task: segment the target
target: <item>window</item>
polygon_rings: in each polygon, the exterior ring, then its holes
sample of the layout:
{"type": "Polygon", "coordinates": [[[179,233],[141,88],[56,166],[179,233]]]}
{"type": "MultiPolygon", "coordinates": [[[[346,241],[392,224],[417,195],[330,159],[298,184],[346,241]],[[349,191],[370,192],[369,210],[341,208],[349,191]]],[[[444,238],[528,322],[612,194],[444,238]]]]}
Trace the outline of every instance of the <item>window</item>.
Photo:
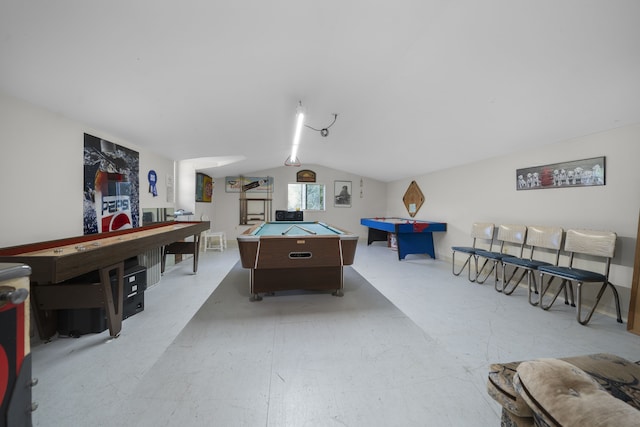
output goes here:
{"type": "Polygon", "coordinates": [[[293,184],[288,184],[288,210],[308,210],[325,211],[325,186],[322,184],[297,183],[293,184]]]}

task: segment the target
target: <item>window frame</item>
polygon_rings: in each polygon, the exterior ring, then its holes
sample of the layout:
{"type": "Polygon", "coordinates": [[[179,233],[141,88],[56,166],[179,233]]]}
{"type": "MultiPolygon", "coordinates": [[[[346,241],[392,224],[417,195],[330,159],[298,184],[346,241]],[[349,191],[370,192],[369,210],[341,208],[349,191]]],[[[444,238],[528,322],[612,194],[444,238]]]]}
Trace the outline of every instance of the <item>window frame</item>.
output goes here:
{"type": "Polygon", "coordinates": [[[294,185],[302,187],[300,191],[301,197],[301,203],[305,206],[300,206],[299,210],[303,211],[316,212],[326,212],[327,208],[326,203],[327,192],[326,191],[326,185],[322,183],[312,182],[292,182],[287,184],[287,210],[298,210],[298,207],[290,207],[290,186],[294,185]],[[306,200],[306,194],[309,194],[306,190],[306,186],[316,186],[321,188],[321,192],[322,206],[320,209],[312,209],[308,208],[308,203],[306,200]]]}

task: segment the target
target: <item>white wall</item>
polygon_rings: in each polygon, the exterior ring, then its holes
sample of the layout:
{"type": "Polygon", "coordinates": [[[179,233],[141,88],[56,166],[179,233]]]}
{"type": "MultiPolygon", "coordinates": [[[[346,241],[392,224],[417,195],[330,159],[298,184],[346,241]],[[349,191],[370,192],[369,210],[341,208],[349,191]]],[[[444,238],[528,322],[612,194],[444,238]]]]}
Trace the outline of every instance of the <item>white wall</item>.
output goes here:
{"type": "MultiPolygon", "coordinates": [[[[367,228],[360,225],[360,217],[381,216],[385,212],[386,192],[386,184],[382,182],[346,172],[332,169],[317,165],[311,165],[307,164],[300,167],[282,167],[255,172],[247,175],[254,177],[270,176],[274,178],[274,191],[272,195],[272,221],[276,210],[287,210],[287,183],[296,183],[296,173],[302,169],[309,169],[316,172],[316,183],[326,185],[326,211],[320,212],[304,211],[304,219],[311,221],[321,221],[342,228],[366,238],[367,228]],[[333,202],[335,180],[352,182],[352,208],[334,207],[333,202]],[[363,183],[361,199],[360,195],[360,179],[363,183]]],[[[225,193],[224,177],[214,177],[213,212],[210,217],[213,223],[212,228],[226,232],[230,244],[234,244],[235,238],[249,227],[239,225],[239,193],[225,193]]],[[[249,197],[259,198],[266,197],[266,193],[247,193],[249,197]]]]}
{"type": "MultiPolygon", "coordinates": [[[[627,315],[640,204],[640,175],[637,171],[640,158],[640,124],[556,143],[538,147],[516,154],[511,154],[460,167],[387,183],[316,165],[302,165],[317,172],[317,182],[327,185],[327,212],[305,213],[305,219],[324,221],[366,237],[366,228],[359,225],[360,218],[384,215],[409,217],[401,200],[412,178],[417,181],[427,200],[415,218],[447,222],[447,233],[436,233],[436,253],[440,259],[450,260],[451,245],[469,243],[468,234],[473,221],[553,225],[569,228],[585,228],[616,231],[619,239],[611,276],[621,293],[623,313],[627,315]],[[598,156],[606,156],[606,185],[601,187],[573,188],[521,191],[515,191],[515,169],[598,156]],[[352,181],[353,197],[351,208],[337,208],[332,205],[334,180],[352,181]],[[363,182],[363,198],[359,198],[361,178],[363,182]]],[[[182,177],[190,189],[176,196],[190,206],[179,206],[167,200],[166,178],[174,175],[174,162],[117,137],[0,93],[0,141],[2,148],[0,159],[0,247],[82,235],[83,136],[86,132],[140,152],[140,208],[168,207],[195,208],[196,218],[204,213],[212,219],[213,229],[226,231],[230,243],[248,227],[239,226],[239,193],[224,193],[224,177],[215,178],[213,203],[194,203],[195,170],[182,177]],[[147,191],[147,172],[153,168],[158,174],[158,197],[152,197],[147,191]]],[[[249,176],[273,176],[275,184],[272,210],[286,209],[286,183],[295,182],[295,174],[301,168],[283,167],[255,172],[249,176]]]]}
{"type": "Polygon", "coordinates": [[[173,203],[167,203],[163,184],[159,187],[160,195],[155,198],[148,194],[147,175],[149,169],[154,169],[158,174],[160,185],[164,182],[166,175],[173,174],[173,161],[157,155],[107,133],[73,121],[62,116],[0,93],[0,141],[2,148],[0,159],[0,193],[1,197],[0,220],[0,247],[10,246],[75,236],[83,234],[83,152],[85,132],[137,151],[140,155],[140,207],[172,207],[173,203]]]}
{"type": "MultiPolygon", "coordinates": [[[[175,179],[174,162],[171,160],[144,149],[134,148],[139,151],[140,171],[140,204],[141,208],[174,208],[175,194],[166,194],[175,191],[175,179]],[[149,191],[148,172],[153,169],[157,175],[157,196],[154,197],[149,191]],[[167,183],[168,179],[172,179],[174,183],[173,187],[168,188],[167,183]]],[[[119,143],[128,147],[133,144],[119,143]]]]}
{"type": "Polygon", "coordinates": [[[640,205],[640,175],[638,171],[640,156],[640,124],[573,139],[550,145],[542,145],[520,153],[507,155],[472,164],[389,183],[387,194],[387,216],[407,216],[402,197],[412,179],[417,181],[427,201],[415,218],[448,223],[447,233],[436,233],[436,254],[443,259],[451,260],[450,246],[471,243],[469,232],[473,221],[492,222],[496,224],[554,225],[566,228],[580,228],[615,231],[619,237],[610,277],[621,292],[623,312],[627,313],[640,205]],[[515,169],[606,155],[606,185],[598,187],[564,188],[522,191],[515,191],[515,169]]]}
{"type": "MultiPolygon", "coordinates": [[[[178,161],[176,168],[176,209],[182,209],[186,212],[195,212],[196,208],[195,196],[196,178],[196,172],[195,167],[191,161],[178,161]]],[[[199,217],[195,218],[188,218],[191,219],[199,219],[199,217]]]]}

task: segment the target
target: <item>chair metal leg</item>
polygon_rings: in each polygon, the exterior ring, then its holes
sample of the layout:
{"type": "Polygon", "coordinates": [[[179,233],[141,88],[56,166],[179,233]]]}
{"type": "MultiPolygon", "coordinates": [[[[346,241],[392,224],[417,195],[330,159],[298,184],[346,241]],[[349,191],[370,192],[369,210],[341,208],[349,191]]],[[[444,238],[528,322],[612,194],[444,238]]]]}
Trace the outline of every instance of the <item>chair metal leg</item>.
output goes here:
{"type": "Polygon", "coordinates": [[[569,280],[568,279],[569,285],[569,286],[565,288],[565,305],[571,305],[572,307],[576,307],[573,290],[573,283],[569,280]],[[567,297],[567,289],[568,287],[568,292],[570,296],[570,303],[567,297]]]}
{"type": "Polygon", "coordinates": [[[619,296],[617,291],[615,287],[611,282],[607,282],[607,283],[613,291],[615,303],[616,304],[617,320],[618,323],[623,323],[621,315],[619,296]]]}
{"type": "Polygon", "coordinates": [[[501,288],[498,288],[497,283],[497,279],[494,284],[494,289],[498,292],[503,292],[505,287],[505,283],[504,281],[506,270],[506,268],[504,263],[502,263],[502,276],[503,280],[501,288]]]}
{"type": "Polygon", "coordinates": [[[563,279],[557,291],[554,295],[550,303],[545,305],[543,300],[544,296],[551,286],[552,280],[549,281],[545,287],[544,284],[544,273],[541,273],[540,276],[541,287],[539,297],[539,306],[544,310],[548,310],[554,303],[559,295],[563,290],[566,292],[566,285],[568,281],[567,279],[563,279]]]}
{"type": "Polygon", "coordinates": [[[502,292],[506,295],[511,295],[519,285],[522,281],[529,270],[528,269],[524,269],[518,280],[512,284],[512,281],[516,275],[520,267],[515,267],[512,273],[507,280],[505,274],[504,263],[503,265],[503,279],[502,292]],[[510,283],[511,287],[509,288],[510,283]]]}
{"type": "Polygon", "coordinates": [[[487,265],[489,261],[489,259],[485,259],[485,260],[480,269],[478,269],[478,256],[474,256],[475,260],[476,270],[476,275],[475,279],[476,283],[480,284],[484,284],[493,272],[495,267],[496,267],[496,263],[494,262],[484,278],[484,279],[480,280],[480,277],[482,273],[487,265]]]}
{"type": "MultiPolygon", "coordinates": [[[[471,257],[475,255],[469,254],[466,261],[465,262],[461,268],[456,272],[455,269],[455,255],[456,251],[453,251],[452,258],[452,273],[457,276],[458,276],[462,273],[465,268],[466,267],[467,267],[468,273],[468,279],[470,282],[474,282],[476,278],[472,278],[471,273],[471,257]]],[[[477,264],[476,266],[476,272],[477,270],[477,264]]],[[[476,275],[477,277],[477,272],[476,275]]]]}
{"type": "Polygon", "coordinates": [[[528,295],[528,300],[529,304],[533,306],[537,306],[540,302],[541,301],[540,294],[538,290],[536,280],[532,270],[528,268],[527,273],[528,295]],[[534,302],[533,303],[532,296],[532,281],[533,283],[533,287],[534,293],[538,295],[538,301],[534,302]]]}
{"type": "Polygon", "coordinates": [[[494,277],[494,289],[499,292],[502,292],[502,288],[504,287],[504,265],[503,268],[502,281],[502,285],[500,289],[498,287],[499,275],[499,271],[498,262],[499,261],[495,260],[493,261],[494,267],[493,265],[494,277]]]}
{"type": "Polygon", "coordinates": [[[453,275],[458,276],[464,271],[465,267],[469,266],[469,279],[470,277],[470,260],[472,255],[468,255],[467,259],[461,268],[456,272],[455,269],[455,257],[456,251],[452,251],[452,271],[453,275]]]}
{"type": "Polygon", "coordinates": [[[585,325],[589,322],[599,303],[607,287],[610,286],[614,294],[614,298],[616,306],[617,316],[617,322],[622,324],[622,320],[620,310],[619,297],[617,291],[613,285],[609,282],[604,282],[600,288],[598,292],[597,296],[591,309],[585,318],[583,319],[581,315],[582,307],[582,300],[581,289],[583,282],[578,282],[577,285],[577,320],[580,324],[585,325]]]}

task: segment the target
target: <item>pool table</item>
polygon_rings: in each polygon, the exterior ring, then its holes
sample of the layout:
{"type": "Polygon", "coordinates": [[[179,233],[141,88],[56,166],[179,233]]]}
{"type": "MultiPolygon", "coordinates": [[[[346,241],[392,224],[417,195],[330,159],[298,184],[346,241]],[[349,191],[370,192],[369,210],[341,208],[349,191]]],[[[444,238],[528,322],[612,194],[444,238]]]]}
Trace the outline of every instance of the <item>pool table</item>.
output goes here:
{"type": "Polygon", "coordinates": [[[289,221],[279,221],[261,223],[247,230],[237,238],[242,266],[250,270],[250,289],[252,302],[262,300],[260,293],[272,293],[278,291],[299,289],[314,290],[331,290],[335,296],[343,296],[343,266],[353,264],[358,239],[357,235],[321,222],[289,221]]]}

